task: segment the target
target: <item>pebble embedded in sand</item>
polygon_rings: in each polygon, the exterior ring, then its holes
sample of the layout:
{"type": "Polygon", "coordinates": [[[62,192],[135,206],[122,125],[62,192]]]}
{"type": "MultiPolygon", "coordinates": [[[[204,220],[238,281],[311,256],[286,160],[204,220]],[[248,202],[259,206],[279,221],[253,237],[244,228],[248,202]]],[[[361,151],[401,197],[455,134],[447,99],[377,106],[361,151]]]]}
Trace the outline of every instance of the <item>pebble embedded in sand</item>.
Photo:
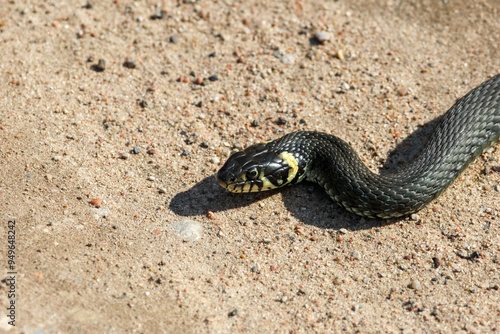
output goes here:
{"type": "Polygon", "coordinates": [[[295,56],[292,54],[285,54],[280,57],[280,61],[284,64],[293,64],[295,61],[295,56]]]}
{"type": "Polygon", "coordinates": [[[421,288],[421,284],[418,280],[414,279],[415,280],[412,280],[409,286],[411,289],[418,290],[421,288]]]}
{"type": "Polygon", "coordinates": [[[187,241],[196,241],[201,239],[202,230],[202,226],[197,222],[190,220],[182,220],[172,224],[172,229],[176,232],[178,236],[187,241]]]}
{"type": "Polygon", "coordinates": [[[99,198],[95,198],[90,201],[92,205],[97,206],[95,207],[99,207],[102,204],[103,200],[99,198]]]}
{"type": "Polygon", "coordinates": [[[331,34],[330,33],[325,31],[323,31],[316,33],[314,36],[317,41],[321,43],[326,43],[331,38],[331,34]]]}

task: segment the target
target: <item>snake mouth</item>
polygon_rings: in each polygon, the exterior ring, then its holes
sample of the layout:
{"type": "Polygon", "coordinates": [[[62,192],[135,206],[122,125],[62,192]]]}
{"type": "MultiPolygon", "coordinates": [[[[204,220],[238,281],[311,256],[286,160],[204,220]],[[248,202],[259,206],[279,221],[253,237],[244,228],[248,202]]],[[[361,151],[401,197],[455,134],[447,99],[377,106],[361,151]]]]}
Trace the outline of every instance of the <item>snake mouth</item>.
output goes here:
{"type": "Polygon", "coordinates": [[[215,176],[218,183],[224,188],[231,192],[236,193],[258,192],[263,190],[264,182],[260,179],[256,179],[250,180],[235,176],[230,173],[226,173],[219,171],[215,176]]]}

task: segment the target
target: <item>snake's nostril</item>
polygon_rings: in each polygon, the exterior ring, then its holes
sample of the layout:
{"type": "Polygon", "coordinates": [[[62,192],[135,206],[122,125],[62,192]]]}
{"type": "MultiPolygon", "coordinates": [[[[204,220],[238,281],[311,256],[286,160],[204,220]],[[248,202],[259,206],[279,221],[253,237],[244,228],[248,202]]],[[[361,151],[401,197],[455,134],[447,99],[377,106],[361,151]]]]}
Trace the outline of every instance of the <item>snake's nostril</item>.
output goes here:
{"type": "Polygon", "coordinates": [[[229,173],[225,171],[219,171],[216,175],[216,180],[220,183],[225,183],[223,184],[231,183],[236,181],[236,179],[232,173],[229,173]]]}

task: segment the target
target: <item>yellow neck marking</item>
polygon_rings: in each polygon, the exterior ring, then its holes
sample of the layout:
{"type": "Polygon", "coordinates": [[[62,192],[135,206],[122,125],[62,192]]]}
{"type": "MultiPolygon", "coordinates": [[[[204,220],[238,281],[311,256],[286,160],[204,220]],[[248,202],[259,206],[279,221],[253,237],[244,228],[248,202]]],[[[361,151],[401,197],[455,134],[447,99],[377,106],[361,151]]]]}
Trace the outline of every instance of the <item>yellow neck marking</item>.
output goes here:
{"type": "Polygon", "coordinates": [[[291,182],[295,177],[298,171],[298,163],[296,159],[293,155],[293,154],[287,152],[283,152],[280,154],[280,158],[282,158],[290,167],[287,180],[285,184],[287,184],[291,182]]]}

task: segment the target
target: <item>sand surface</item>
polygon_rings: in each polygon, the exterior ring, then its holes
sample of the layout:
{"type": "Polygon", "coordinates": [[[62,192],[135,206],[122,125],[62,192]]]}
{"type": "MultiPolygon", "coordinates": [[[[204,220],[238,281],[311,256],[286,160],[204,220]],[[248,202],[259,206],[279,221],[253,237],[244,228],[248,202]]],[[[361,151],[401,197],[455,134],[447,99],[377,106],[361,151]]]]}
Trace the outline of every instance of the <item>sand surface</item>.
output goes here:
{"type": "Polygon", "coordinates": [[[427,138],[434,120],[471,89],[500,71],[500,2],[495,0],[349,1],[129,1],[12,1],[2,0],[0,8],[0,197],[1,240],[0,330],[12,333],[328,333],[497,333],[500,328],[500,154],[498,145],[476,160],[444,194],[415,216],[386,222],[358,217],[334,205],[319,187],[309,183],[267,193],[232,195],[217,185],[213,176],[231,153],[250,144],[298,130],[314,130],[332,133],[349,142],[372,170],[396,168],[409,160],[427,138]],[[8,266],[8,221],[15,221],[15,255],[8,266]],[[9,299],[8,271],[15,270],[15,298],[9,299]],[[15,300],[15,327],[7,325],[7,307],[15,300]],[[312,37],[320,31],[328,39],[321,43],[312,37]]]}

